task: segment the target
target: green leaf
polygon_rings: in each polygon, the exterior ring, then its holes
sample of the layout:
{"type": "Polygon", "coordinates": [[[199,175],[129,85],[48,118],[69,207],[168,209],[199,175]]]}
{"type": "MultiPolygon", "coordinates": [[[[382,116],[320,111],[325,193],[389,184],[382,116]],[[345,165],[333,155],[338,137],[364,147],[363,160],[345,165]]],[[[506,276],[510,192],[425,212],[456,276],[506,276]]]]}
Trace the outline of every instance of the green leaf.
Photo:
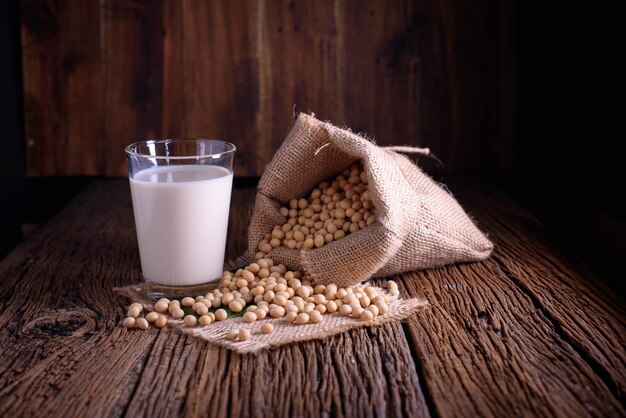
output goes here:
{"type": "MultiPolygon", "coordinates": [[[[227,312],[228,318],[243,316],[244,312],[245,314],[245,309],[238,313],[231,311],[227,306],[223,306],[219,308],[214,308],[209,309],[209,311],[215,314],[215,312],[219,309],[223,309],[227,312]]],[[[188,315],[193,315],[197,318],[201,317],[194,311],[193,311],[192,307],[184,307],[180,306],[185,314],[185,316],[188,315]]],[[[250,305],[246,305],[246,309],[248,306],[252,306],[250,305]]]]}

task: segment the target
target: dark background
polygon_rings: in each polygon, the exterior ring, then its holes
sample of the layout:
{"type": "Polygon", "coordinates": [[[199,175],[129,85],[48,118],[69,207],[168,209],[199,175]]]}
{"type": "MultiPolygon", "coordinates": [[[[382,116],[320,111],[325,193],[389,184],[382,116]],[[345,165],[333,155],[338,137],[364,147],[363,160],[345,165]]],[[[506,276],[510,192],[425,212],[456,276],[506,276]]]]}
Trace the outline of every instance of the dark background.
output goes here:
{"type": "Polygon", "coordinates": [[[595,268],[598,273],[620,291],[624,292],[624,281],[620,275],[621,262],[626,256],[626,229],[624,201],[620,195],[624,189],[622,163],[626,107],[624,103],[626,69],[619,53],[626,39],[626,31],[621,19],[624,7],[615,2],[604,1],[585,6],[579,3],[534,5],[521,3],[518,9],[519,23],[519,104],[516,167],[505,186],[541,219],[547,227],[595,268]]]}
{"type": "Polygon", "coordinates": [[[23,234],[27,234],[56,213],[79,191],[91,180],[87,178],[55,176],[35,179],[26,177],[26,169],[22,85],[22,73],[20,42],[20,11],[19,2],[9,1],[0,3],[0,83],[1,87],[0,104],[0,122],[3,129],[0,156],[0,219],[0,258],[21,241],[23,234]]]}
{"type": "MultiPolygon", "coordinates": [[[[621,21],[622,7],[608,1],[582,5],[531,4],[521,2],[508,4],[514,9],[514,24],[507,27],[515,40],[516,92],[514,114],[499,117],[512,123],[514,136],[513,161],[502,168],[487,167],[470,173],[488,177],[499,184],[542,220],[548,229],[560,237],[572,251],[578,252],[599,274],[619,290],[624,290],[620,277],[616,275],[626,254],[626,226],[624,205],[620,202],[623,191],[622,144],[626,137],[623,126],[626,119],[623,53],[626,31],[621,21]]],[[[3,137],[0,155],[0,199],[0,256],[6,254],[27,234],[56,213],[95,176],[49,176],[27,177],[25,149],[20,28],[20,8],[18,2],[0,2],[1,112],[3,137]]],[[[468,172],[462,168],[454,171],[454,175],[468,172]]],[[[434,166],[435,176],[441,176],[434,166]]]]}

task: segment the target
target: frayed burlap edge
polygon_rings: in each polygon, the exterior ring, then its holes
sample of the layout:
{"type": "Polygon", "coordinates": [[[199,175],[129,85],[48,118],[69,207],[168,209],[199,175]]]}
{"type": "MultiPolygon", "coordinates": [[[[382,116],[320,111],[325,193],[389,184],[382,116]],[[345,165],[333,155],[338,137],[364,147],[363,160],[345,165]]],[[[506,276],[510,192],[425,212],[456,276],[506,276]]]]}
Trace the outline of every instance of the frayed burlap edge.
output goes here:
{"type": "MultiPolygon", "coordinates": [[[[299,325],[287,323],[283,318],[266,318],[251,324],[245,323],[241,317],[235,317],[206,326],[186,327],[182,320],[177,320],[167,315],[167,326],[212,343],[240,353],[257,354],[264,350],[273,348],[292,343],[322,339],[359,327],[380,325],[391,322],[405,319],[420,308],[429,305],[427,300],[414,298],[410,299],[402,299],[397,296],[390,296],[388,314],[376,316],[373,321],[369,322],[336,314],[323,314],[323,323],[299,325]],[[224,338],[231,329],[249,328],[251,335],[250,339],[246,341],[234,341],[224,338]],[[264,334],[260,332],[260,326],[265,323],[271,323],[274,327],[274,332],[270,334],[264,334]]],[[[142,284],[138,284],[113,289],[119,294],[126,297],[131,301],[141,303],[146,311],[152,311],[154,301],[145,295],[142,284]]],[[[365,287],[368,283],[352,286],[356,289],[365,287]]],[[[381,293],[386,293],[381,288],[381,293]]]]}

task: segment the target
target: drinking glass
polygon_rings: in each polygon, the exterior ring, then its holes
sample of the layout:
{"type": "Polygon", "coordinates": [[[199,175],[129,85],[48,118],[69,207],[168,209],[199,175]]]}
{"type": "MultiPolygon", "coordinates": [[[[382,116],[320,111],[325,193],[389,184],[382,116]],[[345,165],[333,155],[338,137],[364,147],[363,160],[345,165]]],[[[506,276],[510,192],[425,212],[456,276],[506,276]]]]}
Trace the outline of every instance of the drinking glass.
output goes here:
{"type": "Polygon", "coordinates": [[[160,139],[136,142],[125,147],[136,229],[145,291],[153,297],[199,294],[215,287],[217,281],[221,276],[223,269],[233,174],[233,164],[236,147],[231,143],[219,140],[205,139],[160,139]]]}

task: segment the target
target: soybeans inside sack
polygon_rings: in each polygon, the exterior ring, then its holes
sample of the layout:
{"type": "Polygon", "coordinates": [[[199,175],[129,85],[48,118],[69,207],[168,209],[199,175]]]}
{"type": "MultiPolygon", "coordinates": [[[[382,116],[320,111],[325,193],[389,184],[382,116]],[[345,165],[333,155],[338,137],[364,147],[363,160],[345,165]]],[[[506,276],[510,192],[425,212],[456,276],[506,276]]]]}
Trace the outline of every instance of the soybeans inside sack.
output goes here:
{"type": "Polygon", "coordinates": [[[280,208],[279,212],[286,219],[283,224],[274,226],[272,232],[265,235],[258,245],[258,251],[255,255],[256,259],[264,258],[270,251],[280,246],[297,250],[319,248],[343,238],[348,234],[356,232],[376,222],[376,211],[370,198],[367,175],[360,162],[351,166],[333,179],[319,183],[306,198],[291,199],[288,205],[280,208]]]}

